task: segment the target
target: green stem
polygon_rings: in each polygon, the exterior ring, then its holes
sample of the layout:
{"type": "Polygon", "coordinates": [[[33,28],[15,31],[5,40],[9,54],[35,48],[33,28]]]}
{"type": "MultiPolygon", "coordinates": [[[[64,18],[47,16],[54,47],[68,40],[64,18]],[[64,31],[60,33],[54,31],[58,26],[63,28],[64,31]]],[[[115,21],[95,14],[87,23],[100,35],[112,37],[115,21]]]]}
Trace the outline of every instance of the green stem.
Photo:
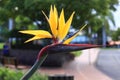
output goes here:
{"type": "Polygon", "coordinates": [[[42,61],[37,59],[35,63],[32,67],[20,80],[28,80],[34,73],[39,67],[40,65],[41,67],[41,65],[45,60],[47,58],[48,54],[46,55],[45,55],[43,59],[42,60],[42,61]]]}

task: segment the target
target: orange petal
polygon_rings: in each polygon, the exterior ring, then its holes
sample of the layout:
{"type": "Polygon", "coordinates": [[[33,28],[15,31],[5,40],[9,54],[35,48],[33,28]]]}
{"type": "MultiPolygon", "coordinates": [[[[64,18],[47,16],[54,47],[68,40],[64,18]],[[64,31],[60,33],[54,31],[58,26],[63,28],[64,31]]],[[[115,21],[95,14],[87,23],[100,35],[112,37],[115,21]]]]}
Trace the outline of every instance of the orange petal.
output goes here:
{"type": "Polygon", "coordinates": [[[34,37],[26,41],[27,42],[29,42],[37,39],[48,38],[52,38],[52,36],[49,32],[42,30],[26,30],[24,31],[18,31],[21,33],[33,35],[36,35],[34,37]]]}
{"type": "Polygon", "coordinates": [[[56,25],[55,23],[57,29],[58,25],[58,13],[56,7],[54,5],[54,17],[55,21],[56,25]]]}
{"type": "Polygon", "coordinates": [[[63,31],[65,24],[64,14],[64,10],[62,9],[59,20],[59,22],[58,33],[58,37],[61,39],[59,40],[63,40],[63,31]]]}
{"type": "Polygon", "coordinates": [[[51,31],[55,38],[56,38],[56,37],[58,33],[57,32],[58,20],[58,15],[56,7],[54,5],[54,11],[52,5],[51,7],[49,16],[49,20],[48,18],[44,12],[42,11],[46,18],[49,24],[51,31]]]}
{"type": "MultiPolygon", "coordinates": [[[[68,32],[68,31],[70,28],[73,17],[73,16],[75,12],[74,11],[66,23],[63,30],[62,31],[62,37],[60,38],[64,39],[66,36],[68,32]]],[[[59,24],[60,24],[60,23],[59,22],[59,24]]]]}
{"type": "Polygon", "coordinates": [[[49,20],[44,11],[41,12],[44,14],[44,15],[48,22],[49,24],[49,20]]]}
{"type": "Polygon", "coordinates": [[[52,38],[50,37],[46,37],[34,36],[35,37],[31,38],[26,41],[25,42],[25,43],[35,40],[46,38],[52,38]]]}
{"type": "Polygon", "coordinates": [[[50,36],[52,35],[47,31],[43,30],[24,30],[22,31],[18,31],[21,33],[33,35],[42,35],[44,34],[50,36]]]}

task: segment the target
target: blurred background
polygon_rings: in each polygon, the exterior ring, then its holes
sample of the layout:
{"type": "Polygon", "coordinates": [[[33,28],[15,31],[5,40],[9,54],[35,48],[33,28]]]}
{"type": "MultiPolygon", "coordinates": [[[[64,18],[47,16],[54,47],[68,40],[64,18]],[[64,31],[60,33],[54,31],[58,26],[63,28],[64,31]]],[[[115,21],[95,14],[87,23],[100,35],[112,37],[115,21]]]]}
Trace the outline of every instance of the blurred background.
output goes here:
{"type": "Polygon", "coordinates": [[[59,13],[60,13],[63,7],[65,11],[65,15],[66,21],[73,11],[75,11],[75,15],[74,16],[69,34],[70,35],[66,37],[68,37],[73,34],[85,24],[87,24],[87,27],[83,28],[85,29],[70,43],[89,43],[102,45],[105,47],[109,45],[113,45],[113,47],[120,47],[120,25],[118,25],[119,21],[119,20],[115,18],[118,18],[120,19],[119,11],[118,7],[119,9],[120,3],[119,5],[119,0],[77,0],[73,1],[69,0],[0,0],[0,44],[1,54],[2,52],[3,46],[5,42],[9,42],[10,47],[11,51],[11,55],[16,56],[20,61],[21,59],[21,63],[30,64],[32,63],[33,64],[38,53],[41,48],[51,43],[51,41],[50,39],[38,40],[31,42],[25,44],[24,41],[33,36],[28,35],[24,35],[19,33],[20,30],[42,29],[50,31],[49,25],[48,25],[47,21],[41,11],[43,10],[48,16],[49,14],[50,6],[52,5],[56,5],[58,12],[59,13]],[[26,59],[26,63],[22,58],[26,56],[28,56],[24,59],[26,59]],[[33,60],[29,63],[29,59],[33,60]],[[28,54],[29,52],[29,56],[28,54]]]}
{"type": "MultiPolygon", "coordinates": [[[[48,16],[49,14],[50,5],[56,5],[57,8],[59,13],[63,7],[65,9],[65,13],[66,19],[67,20],[70,14],[71,14],[74,10],[76,14],[75,14],[71,27],[70,33],[72,34],[85,24],[87,24],[87,26],[80,34],[77,38],[73,40],[73,43],[88,43],[101,44],[105,46],[107,45],[105,44],[111,41],[118,41],[120,38],[119,33],[120,31],[118,23],[119,21],[116,19],[116,15],[117,15],[117,17],[120,17],[119,15],[116,14],[115,13],[119,7],[119,1],[117,0],[90,0],[86,1],[82,0],[73,1],[67,0],[68,1],[54,0],[20,0],[22,1],[16,0],[0,0],[0,41],[2,46],[2,42],[9,41],[10,45],[11,43],[12,48],[24,47],[24,46],[30,44],[29,49],[31,46],[31,45],[35,47],[34,45],[38,45],[42,47],[48,43],[44,42],[41,40],[36,41],[25,44],[24,45],[24,41],[30,37],[32,36],[24,35],[23,35],[17,32],[20,30],[33,29],[40,29],[49,30],[49,26],[44,16],[41,11],[43,10],[48,16]]],[[[27,46],[25,47],[26,48],[27,48],[27,46]]]]}

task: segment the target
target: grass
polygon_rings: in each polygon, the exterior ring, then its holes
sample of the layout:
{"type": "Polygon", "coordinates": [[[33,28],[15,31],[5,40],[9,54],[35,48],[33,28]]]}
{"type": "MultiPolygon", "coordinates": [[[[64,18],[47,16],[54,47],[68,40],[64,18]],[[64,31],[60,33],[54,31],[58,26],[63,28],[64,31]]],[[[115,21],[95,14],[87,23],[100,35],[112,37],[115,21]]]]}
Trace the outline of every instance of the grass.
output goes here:
{"type": "Polygon", "coordinates": [[[0,44],[0,49],[4,49],[3,48],[4,43],[2,41],[0,44]]]}
{"type": "MultiPolygon", "coordinates": [[[[20,80],[20,79],[24,74],[22,70],[16,70],[8,68],[2,67],[0,67],[0,80],[20,80]]],[[[41,75],[40,72],[36,71],[38,72],[34,72],[36,73],[32,76],[31,77],[29,80],[48,80],[47,76],[45,75],[41,75]]]]}
{"type": "Polygon", "coordinates": [[[76,51],[71,53],[74,54],[76,57],[81,55],[82,52],[80,51],[76,51]]]}

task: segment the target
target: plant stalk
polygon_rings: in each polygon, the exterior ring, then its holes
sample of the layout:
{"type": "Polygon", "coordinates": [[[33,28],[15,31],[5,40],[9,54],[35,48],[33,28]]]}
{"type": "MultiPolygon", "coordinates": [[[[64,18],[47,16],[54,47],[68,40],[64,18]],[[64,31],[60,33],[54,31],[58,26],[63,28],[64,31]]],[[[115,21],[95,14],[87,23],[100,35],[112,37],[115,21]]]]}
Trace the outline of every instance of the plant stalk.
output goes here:
{"type": "Polygon", "coordinates": [[[20,80],[28,80],[35,72],[39,67],[40,66],[41,66],[43,62],[44,62],[48,55],[47,53],[42,60],[38,59],[37,59],[35,63],[32,67],[20,80]]]}

